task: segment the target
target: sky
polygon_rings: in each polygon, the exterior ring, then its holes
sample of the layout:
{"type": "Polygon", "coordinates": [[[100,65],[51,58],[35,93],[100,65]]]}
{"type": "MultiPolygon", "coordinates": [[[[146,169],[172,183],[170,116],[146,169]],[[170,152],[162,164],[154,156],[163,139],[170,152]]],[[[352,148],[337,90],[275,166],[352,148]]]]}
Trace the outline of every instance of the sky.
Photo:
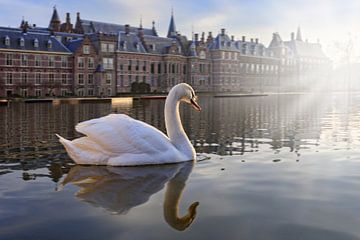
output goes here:
{"type": "Polygon", "coordinates": [[[311,42],[315,42],[319,39],[325,52],[333,61],[335,66],[341,64],[344,59],[347,46],[351,42],[352,48],[351,61],[358,62],[360,54],[356,46],[360,49],[360,0],[354,0],[219,0],[180,0],[90,0],[84,1],[62,0],[55,1],[37,0],[1,0],[0,21],[2,26],[18,26],[23,17],[32,24],[40,26],[47,26],[55,5],[63,22],[67,11],[71,13],[72,22],[75,22],[76,12],[80,12],[81,18],[85,19],[138,26],[141,18],[144,27],[151,28],[151,22],[155,20],[155,25],[160,35],[166,35],[171,14],[173,8],[177,30],[191,38],[192,30],[198,33],[211,31],[215,35],[220,32],[220,28],[225,28],[228,35],[234,35],[236,39],[240,39],[244,35],[247,39],[259,37],[259,41],[268,46],[274,32],[279,32],[283,40],[289,40],[291,32],[296,32],[298,26],[301,27],[303,39],[307,39],[311,42]]]}

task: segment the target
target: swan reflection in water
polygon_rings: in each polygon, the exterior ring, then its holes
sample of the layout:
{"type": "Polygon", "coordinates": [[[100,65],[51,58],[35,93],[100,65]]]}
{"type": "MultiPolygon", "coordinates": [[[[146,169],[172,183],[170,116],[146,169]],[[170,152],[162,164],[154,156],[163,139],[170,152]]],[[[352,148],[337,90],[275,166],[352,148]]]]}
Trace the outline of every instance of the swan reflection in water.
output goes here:
{"type": "Polygon", "coordinates": [[[77,165],[72,168],[62,184],[63,186],[69,183],[71,183],[81,188],[75,195],[79,200],[87,202],[94,206],[101,207],[114,214],[127,214],[130,209],[147,202],[152,195],[164,188],[167,183],[163,207],[165,220],[172,228],[182,231],[191,225],[196,216],[196,210],[199,204],[198,202],[192,203],[183,217],[179,217],[179,205],[183,191],[194,164],[193,162],[185,162],[183,163],[155,166],[133,167],[90,166],[83,166],[77,165]]]}

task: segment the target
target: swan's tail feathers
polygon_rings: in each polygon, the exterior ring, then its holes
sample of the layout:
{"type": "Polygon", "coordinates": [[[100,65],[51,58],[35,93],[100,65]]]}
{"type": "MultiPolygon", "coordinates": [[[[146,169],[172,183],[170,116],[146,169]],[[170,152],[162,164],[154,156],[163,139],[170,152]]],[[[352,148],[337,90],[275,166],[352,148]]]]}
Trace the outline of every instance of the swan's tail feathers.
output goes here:
{"type": "Polygon", "coordinates": [[[75,146],[74,147],[72,141],[68,140],[57,134],[55,134],[59,139],[60,143],[64,146],[69,156],[77,163],[80,163],[77,160],[79,159],[78,152],[75,146]]]}
{"type": "Polygon", "coordinates": [[[109,157],[109,156],[102,151],[97,144],[86,137],[79,138],[72,141],[66,139],[57,134],[56,135],[59,139],[59,140],[65,148],[67,152],[71,159],[75,161],[78,164],[86,164],[105,165],[109,157]]]}

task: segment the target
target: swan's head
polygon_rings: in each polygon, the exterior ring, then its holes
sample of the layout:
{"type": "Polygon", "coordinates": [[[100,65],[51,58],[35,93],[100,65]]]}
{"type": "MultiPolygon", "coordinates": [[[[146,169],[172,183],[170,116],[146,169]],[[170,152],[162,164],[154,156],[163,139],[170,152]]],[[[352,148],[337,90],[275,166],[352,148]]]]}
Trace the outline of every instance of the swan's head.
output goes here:
{"type": "Polygon", "coordinates": [[[193,108],[197,110],[197,111],[201,111],[201,108],[197,102],[197,97],[195,94],[195,92],[192,87],[188,84],[184,83],[180,83],[173,87],[171,91],[175,91],[175,93],[180,101],[186,102],[187,103],[193,106],[193,108]]]}

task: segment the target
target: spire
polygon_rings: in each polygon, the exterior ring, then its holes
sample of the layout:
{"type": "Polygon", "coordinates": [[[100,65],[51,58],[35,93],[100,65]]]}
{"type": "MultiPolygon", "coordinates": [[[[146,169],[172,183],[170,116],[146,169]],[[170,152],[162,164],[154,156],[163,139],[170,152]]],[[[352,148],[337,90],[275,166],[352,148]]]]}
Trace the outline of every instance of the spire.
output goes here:
{"type": "Polygon", "coordinates": [[[157,33],[155,26],[155,22],[153,19],[152,24],[152,30],[154,35],[157,36],[158,36],[157,33]]]}
{"type": "Polygon", "coordinates": [[[25,20],[23,15],[22,20],[20,26],[20,28],[23,28],[25,24],[25,20]]]}
{"type": "Polygon", "coordinates": [[[303,41],[302,38],[300,26],[299,26],[297,30],[296,40],[299,41],[303,41]]]}
{"type": "Polygon", "coordinates": [[[171,17],[169,27],[167,37],[169,38],[178,36],[177,35],[175,24],[173,10],[172,8],[171,13],[171,17]]]}
{"type": "Polygon", "coordinates": [[[61,23],[57,10],[55,5],[53,8],[53,12],[49,25],[49,29],[53,30],[54,31],[60,31],[60,23],[61,23]]]}

